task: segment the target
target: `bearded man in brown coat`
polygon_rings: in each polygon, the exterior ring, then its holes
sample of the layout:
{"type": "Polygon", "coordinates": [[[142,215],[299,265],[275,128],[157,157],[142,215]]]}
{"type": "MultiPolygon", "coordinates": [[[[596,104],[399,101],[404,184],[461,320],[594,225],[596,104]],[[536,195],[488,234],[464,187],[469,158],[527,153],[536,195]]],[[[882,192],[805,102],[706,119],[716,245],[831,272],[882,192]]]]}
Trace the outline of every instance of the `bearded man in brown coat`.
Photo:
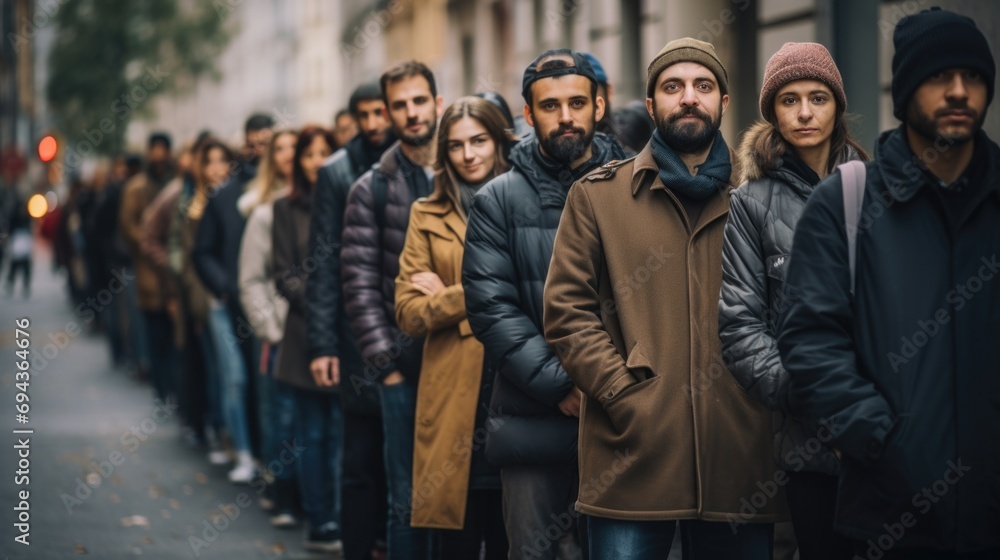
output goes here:
{"type": "Polygon", "coordinates": [[[783,482],[771,459],[770,414],[738,386],[722,362],[717,327],[723,235],[729,208],[730,152],[718,128],[729,101],[726,72],[711,44],[688,38],[669,42],[649,66],[646,104],[658,130],[636,158],[606,165],[572,186],[558,232],[545,292],[545,332],[570,377],[585,395],[581,410],[579,454],[581,479],[577,509],[586,515],[589,553],[592,560],[667,557],[678,521],[687,555],[701,559],[769,560],[772,556],[773,522],[784,518],[783,482]]]}

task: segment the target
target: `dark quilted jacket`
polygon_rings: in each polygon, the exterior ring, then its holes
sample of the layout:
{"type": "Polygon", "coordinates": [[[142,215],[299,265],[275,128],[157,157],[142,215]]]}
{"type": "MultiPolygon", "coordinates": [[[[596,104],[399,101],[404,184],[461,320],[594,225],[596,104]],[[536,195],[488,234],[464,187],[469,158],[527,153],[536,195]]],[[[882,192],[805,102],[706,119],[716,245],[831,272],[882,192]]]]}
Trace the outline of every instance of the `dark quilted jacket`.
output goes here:
{"type": "MultiPolygon", "coordinates": [[[[570,391],[572,384],[556,355],[546,342],[543,332],[543,291],[556,233],[572,177],[555,178],[545,174],[536,164],[532,150],[539,150],[537,140],[533,138],[517,145],[511,153],[512,170],[494,179],[477,193],[469,219],[463,268],[463,279],[468,317],[475,335],[484,345],[487,359],[498,371],[491,400],[486,453],[491,462],[497,466],[571,463],[576,459],[577,419],[561,414],[557,405],[570,391]]],[[[618,143],[600,133],[594,139],[594,157],[573,175],[578,176],[610,160],[623,158],[623,153],[618,143]]]]}
{"type": "MultiPolygon", "coordinates": [[[[771,126],[758,124],[749,130],[741,144],[740,161],[747,181],[732,193],[723,249],[723,279],[719,308],[719,327],[723,354],[730,371],[745,390],[756,400],[775,412],[775,461],[781,468],[794,471],[813,471],[836,474],[840,462],[828,447],[819,448],[810,439],[829,441],[825,433],[809,433],[801,420],[788,416],[789,373],[782,367],[777,346],[777,322],[789,304],[782,296],[785,275],[790,259],[794,228],[814,187],[787,168],[763,169],[753,151],[758,135],[771,126]]],[[[851,149],[844,159],[857,157],[851,149]]]]}
{"type": "Polygon", "coordinates": [[[423,340],[411,338],[400,331],[395,323],[395,279],[399,271],[399,256],[404,245],[411,205],[417,198],[431,194],[413,192],[399,164],[398,157],[404,157],[398,143],[385,152],[377,166],[363,174],[351,188],[347,201],[341,254],[346,312],[366,366],[365,381],[379,381],[395,369],[413,379],[419,375],[423,340]],[[383,229],[379,233],[371,183],[376,172],[386,186],[383,229]]]}

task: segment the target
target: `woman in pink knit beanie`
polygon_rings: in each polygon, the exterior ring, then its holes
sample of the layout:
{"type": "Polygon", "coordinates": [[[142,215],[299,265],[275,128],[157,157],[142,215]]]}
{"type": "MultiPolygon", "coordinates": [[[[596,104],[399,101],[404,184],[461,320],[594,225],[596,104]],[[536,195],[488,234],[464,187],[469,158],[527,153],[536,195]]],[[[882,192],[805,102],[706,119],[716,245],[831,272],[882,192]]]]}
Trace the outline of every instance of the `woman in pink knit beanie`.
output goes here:
{"type": "Polygon", "coordinates": [[[831,439],[830,428],[812,426],[789,414],[789,373],[782,367],[777,347],[777,321],[787,306],[782,287],[790,258],[794,229],[812,189],[839,164],[852,159],[868,160],[866,152],[851,138],[845,116],[847,102],[839,70],[825,47],[815,43],[787,43],[768,61],[759,100],[762,118],[744,134],[738,151],[741,171],[740,187],[733,192],[725,235],[719,327],[723,353],[735,378],[754,399],[775,412],[775,460],[786,476],[784,486],[801,560],[852,558],[851,542],[833,532],[840,460],[826,444],[831,439]]]}

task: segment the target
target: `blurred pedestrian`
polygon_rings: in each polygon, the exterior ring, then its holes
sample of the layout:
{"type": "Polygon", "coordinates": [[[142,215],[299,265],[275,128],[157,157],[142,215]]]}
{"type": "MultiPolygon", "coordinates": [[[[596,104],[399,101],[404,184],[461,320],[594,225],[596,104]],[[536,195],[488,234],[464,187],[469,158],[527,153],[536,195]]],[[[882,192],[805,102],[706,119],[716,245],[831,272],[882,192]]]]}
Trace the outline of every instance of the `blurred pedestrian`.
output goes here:
{"type": "Polygon", "coordinates": [[[472,335],[466,315],[461,270],[467,218],[475,194],[489,181],[510,168],[505,155],[514,137],[507,120],[496,106],[478,97],[462,97],[445,111],[438,131],[434,190],[430,197],[416,201],[411,210],[409,226],[396,281],[396,320],[403,332],[415,338],[426,336],[417,395],[414,470],[413,526],[440,529],[439,558],[477,560],[484,545],[487,560],[506,560],[508,549],[503,520],[499,470],[488,462],[485,456],[486,413],[492,380],[484,378],[483,346],[472,335]],[[451,468],[456,472],[442,483],[439,475],[451,468]]]}
{"type": "Polygon", "coordinates": [[[344,108],[337,112],[334,119],[334,124],[333,133],[336,144],[334,148],[335,151],[346,146],[348,142],[358,134],[359,130],[358,121],[349,109],[344,108]]]}
{"type": "Polygon", "coordinates": [[[496,368],[489,423],[498,428],[489,432],[486,451],[490,461],[501,468],[505,523],[512,559],[539,558],[581,558],[574,503],[578,491],[577,438],[580,395],[542,333],[542,293],[552,253],[552,242],[570,186],[579,178],[611,160],[624,157],[616,140],[596,132],[596,122],[603,116],[604,100],[597,96],[597,80],[588,61],[578,53],[561,48],[540,54],[525,70],[522,85],[525,119],[535,130],[534,138],[523,140],[510,151],[511,170],[496,177],[476,195],[469,217],[462,274],[468,318],[473,332],[484,345],[486,361],[496,368]]]}
{"type": "Polygon", "coordinates": [[[19,274],[22,280],[22,295],[25,300],[30,299],[34,242],[33,223],[28,211],[27,204],[14,198],[7,227],[9,231],[9,263],[6,282],[6,297],[13,297],[16,281],[19,274]]]}
{"type": "Polygon", "coordinates": [[[654,123],[642,101],[634,100],[613,114],[618,139],[629,158],[636,155],[643,149],[648,142],[654,129],[654,123]]]}
{"type": "Polygon", "coordinates": [[[261,341],[261,380],[258,403],[261,422],[262,456],[269,472],[268,498],[271,503],[271,524],[277,527],[291,527],[297,524],[298,489],[296,485],[298,465],[288,465],[280,459],[285,444],[294,440],[296,418],[294,395],[289,385],[275,381],[275,361],[283,336],[289,303],[278,293],[273,277],[274,272],[272,242],[273,202],[290,191],[297,132],[285,129],[275,131],[258,173],[238,202],[238,208],[247,221],[240,247],[239,266],[240,301],[257,338],[261,341]]]}
{"type": "Polygon", "coordinates": [[[718,299],[722,276],[721,253],[732,173],[729,148],[719,129],[729,101],[727,74],[712,45],[689,37],[668,42],[648,67],[647,108],[657,124],[651,140],[636,158],[608,165],[583,179],[571,189],[556,238],[545,294],[545,333],[571,378],[586,396],[580,438],[581,489],[577,509],[585,515],[591,560],[667,557],[678,526],[687,558],[772,560],[773,522],[787,517],[782,489],[777,487],[758,508],[758,484],[773,483],[769,413],[729,379],[712,377],[715,371],[725,372],[718,342],[718,299]],[[603,483],[609,470],[616,475],[610,485],[603,483]],[[748,512],[743,504],[751,500],[756,510],[748,512]]]}
{"type": "Polygon", "coordinates": [[[437,93],[434,75],[426,65],[412,60],[392,67],[382,75],[380,82],[391,125],[399,142],[384,153],[378,164],[359,178],[350,191],[346,207],[342,251],[346,311],[366,365],[364,373],[341,379],[348,391],[372,381],[379,384],[385,439],[385,463],[388,486],[387,523],[389,560],[426,559],[429,553],[429,532],[410,526],[411,515],[414,421],[423,339],[403,339],[395,321],[394,300],[394,282],[399,270],[399,256],[403,248],[412,202],[432,193],[434,141],[438,120],[443,109],[443,100],[437,93]]]}
{"type": "Polygon", "coordinates": [[[873,162],[835,172],[816,187],[797,224],[785,289],[790,303],[779,327],[778,343],[782,365],[790,372],[790,414],[803,416],[842,457],[836,508],[836,531],[855,541],[855,557],[916,560],[1000,558],[1000,508],[996,507],[1000,482],[1000,411],[996,405],[1000,389],[1000,284],[995,279],[1000,270],[1000,149],[981,128],[995,89],[996,67],[990,44],[971,18],[936,8],[902,18],[895,27],[892,87],[893,113],[903,124],[879,136],[873,162]]]}
{"type": "Polygon", "coordinates": [[[171,138],[164,133],[153,133],[149,137],[145,171],[134,177],[126,184],[122,197],[120,216],[120,227],[132,253],[139,308],[142,314],[143,330],[146,335],[150,366],[150,375],[157,398],[165,402],[168,389],[167,383],[176,364],[172,321],[167,311],[160,275],[156,266],[142,250],[144,234],[142,227],[142,217],[145,210],[156,196],[175,175],[175,166],[170,154],[171,138]]]}
{"type": "Polygon", "coordinates": [[[816,43],[787,43],[767,62],[760,97],[761,117],[744,135],[739,149],[741,184],[732,194],[723,250],[723,281],[718,312],[722,351],[731,373],[752,398],[775,413],[777,427],[774,450],[777,465],[788,474],[786,492],[801,560],[850,558],[850,542],[833,531],[839,461],[828,446],[807,454],[801,453],[817,435],[810,433],[800,419],[788,414],[789,373],[782,367],[777,346],[777,320],[788,304],[781,291],[789,262],[794,228],[814,187],[840,164],[852,160],[868,160],[867,154],[850,135],[846,114],[847,101],[840,72],[826,48],[816,43]]]}
{"type": "Polygon", "coordinates": [[[221,381],[222,404],[224,408],[225,424],[237,456],[236,465],[229,473],[229,480],[235,483],[249,483],[255,475],[254,448],[259,445],[255,390],[256,376],[250,375],[249,365],[255,363],[253,332],[245,318],[239,301],[238,268],[239,249],[246,220],[236,205],[249,182],[256,174],[259,161],[265,154],[272,134],[273,120],[270,116],[255,113],[244,125],[245,139],[241,157],[229,171],[225,184],[206,199],[192,250],[192,262],[199,278],[214,298],[209,311],[209,330],[213,340],[221,381]]]}
{"type": "Polygon", "coordinates": [[[321,257],[309,254],[309,223],[313,190],[323,161],[331,155],[334,140],[331,132],[316,126],[307,126],[300,132],[295,145],[291,193],[274,203],[272,237],[274,266],[272,274],[277,290],[288,303],[288,312],[275,372],[276,381],[291,386],[295,404],[296,424],[296,442],[304,448],[298,459],[302,505],[309,522],[308,535],[304,546],[309,550],[324,552],[339,552],[342,548],[339,514],[338,483],[342,437],[341,406],[336,394],[338,387],[321,387],[316,385],[310,373],[307,351],[307,324],[308,302],[305,289],[313,262],[321,257]]]}
{"type": "MultiPolygon", "coordinates": [[[[310,310],[307,315],[310,369],[317,386],[330,386],[363,376],[364,365],[346,313],[341,270],[341,246],[344,229],[344,212],[351,185],[376,162],[395,141],[380,85],[376,82],[360,85],[351,95],[349,109],[359,122],[360,133],[334,154],[320,170],[312,200],[312,215],[310,221],[310,255],[329,255],[324,259],[318,259],[306,287],[310,310]]],[[[386,529],[386,487],[381,408],[376,385],[351,383],[339,390],[344,428],[343,461],[340,493],[343,510],[351,514],[342,516],[341,525],[345,560],[367,560],[380,539],[384,548],[386,529]]]]}
{"type": "MultiPolygon", "coordinates": [[[[142,165],[141,157],[134,154],[120,154],[114,158],[109,184],[105,188],[97,212],[95,233],[101,245],[102,259],[112,276],[117,272],[122,279],[133,278],[131,256],[121,231],[119,218],[124,185],[141,171],[142,165]]],[[[139,368],[142,363],[148,368],[148,356],[139,349],[145,346],[145,339],[142,331],[135,300],[136,287],[134,282],[122,281],[124,290],[112,300],[105,315],[107,332],[113,364],[117,367],[139,368]]]]}

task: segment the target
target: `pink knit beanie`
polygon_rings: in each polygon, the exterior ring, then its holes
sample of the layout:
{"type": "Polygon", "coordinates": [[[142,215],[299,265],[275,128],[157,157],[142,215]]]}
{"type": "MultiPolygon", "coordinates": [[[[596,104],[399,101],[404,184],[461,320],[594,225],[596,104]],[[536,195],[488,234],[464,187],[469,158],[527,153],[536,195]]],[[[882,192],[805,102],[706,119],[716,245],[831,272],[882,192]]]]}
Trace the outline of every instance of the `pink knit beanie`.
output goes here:
{"type": "Polygon", "coordinates": [[[823,45],[816,43],[801,43],[787,42],[771,57],[766,65],[760,99],[760,114],[769,122],[774,122],[774,99],[781,87],[790,82],[803,79],[811,79],[823,82],[830,88],[837,102],[837,111],[840,115],[846,110],[847,102],[841,75],[829,52],[823,45]]]}

